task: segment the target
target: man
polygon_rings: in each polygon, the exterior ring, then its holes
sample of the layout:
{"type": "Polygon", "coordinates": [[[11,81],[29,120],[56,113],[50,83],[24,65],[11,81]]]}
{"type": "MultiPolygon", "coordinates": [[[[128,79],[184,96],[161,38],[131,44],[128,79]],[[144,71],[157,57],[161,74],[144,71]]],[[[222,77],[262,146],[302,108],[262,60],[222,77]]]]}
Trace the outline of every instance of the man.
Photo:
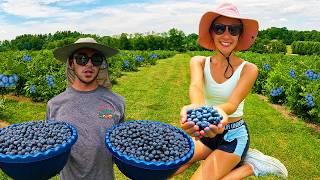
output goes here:
{"type": "Polygon", "coordinates": [[[82,179],[87,180],[107,180],[114,179],[113,162],[111,153],[105,147],[104,141],[106,130],[116,124],[124,121],[124,116],[125,106],[124,99],[110,90],[110,81],[108,75],[108,67],[106,58],[113,56],[118,52],[115,49],[99,44],[92,38],[80,38],[73,44],[57,49],[53,52],[56,59],[66,63],[67,69],[68,88],[63,92],[50,100],[47,105],[46,119],[64,121],[70,123],[76,127],[78,132],[78,140],[72,148],[68,162],[60,174],[61,180],[78,180],[82,179]]]}

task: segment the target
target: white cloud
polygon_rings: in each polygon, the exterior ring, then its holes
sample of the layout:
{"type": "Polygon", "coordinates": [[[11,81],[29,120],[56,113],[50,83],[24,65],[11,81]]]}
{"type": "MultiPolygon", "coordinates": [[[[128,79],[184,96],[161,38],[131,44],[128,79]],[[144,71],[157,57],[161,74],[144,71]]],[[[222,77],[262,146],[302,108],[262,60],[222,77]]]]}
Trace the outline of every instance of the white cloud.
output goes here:
{"type": "Polygon", "coordinates": [[[77,4],[88,3],[95,1],[93,0],[39,0],[39,2],[42,2],[46,4],[59,3],[73,4],[77,4]]]}
{"type": "Polygon", "coordinates": [[[78,4],[89,3],[93,1],[94,0],[76,0],[78,1],[70,0],[5,0],[5,1],[1,3],[0,7],[2,11],[10,15],[21,16],[21,17],[30,18],[49,18],[61,16],[64,16],[65,13],[69,12],[65,10],[64,9],[52,6],[51,5],[55,3],[57,4],[61,4],[63,6],[69,6],[78,4]]]}
{"type": "Polygon", "coordinates": [[[63,13],[63,10],[55,7],[50,7],[45,4],[45,2],[43,3],[36,0],[7,0],[0,5],[1,10],[4,12],[11,15],[20,16],[27,18],[52,17],[62,13],[63,13]]]}
{"type": "MultiPolygon", "coordinates": [[[[101,35],[111,35],[120,34],[123,32],[130,33],[161,32],[165,32],[174,27],[183,30],[186,34],[198,32],[198,26],[200,18],[203,13],[216,7],[218,3],[224,1],[220,0],[214,3],[210,0],[174,0],[155,1],[147,3],[136,3],[113,6],[105,6],[79,12],[65,9],[63,7],[71,3],[79,2],[86,3],[94,3],[93,0],[80,0],[76,1],[68,0],[6,0],[0,4],[0,8],[8,14],[19,16],[26,18],[26,22],[21,24],[16,24],[8,22],[8,20],[0,17],[0,24],[2,28],[0,35],[0,39],[11,39],[18,35],[27,33],[34,34],[46,33],[67,30],[77,31],[85,33],[93,33],[101,35]],[[59,7],[52,5],[59,2],[59,7]]],[[[253,0],[229,0],[238,7],[241,15],[252,18],[257,19],[260,25],[260,29],[265,29],[269,27],[287,27],[288,29],[309,30],[315,29],[320,31],[320,14],[317,7],[320,7],[320,1],[316,0],[307,0],[303,1],[297,0],[293,0],[289,2],[286,0],[271,0],[267,1],[253,0]]]]}

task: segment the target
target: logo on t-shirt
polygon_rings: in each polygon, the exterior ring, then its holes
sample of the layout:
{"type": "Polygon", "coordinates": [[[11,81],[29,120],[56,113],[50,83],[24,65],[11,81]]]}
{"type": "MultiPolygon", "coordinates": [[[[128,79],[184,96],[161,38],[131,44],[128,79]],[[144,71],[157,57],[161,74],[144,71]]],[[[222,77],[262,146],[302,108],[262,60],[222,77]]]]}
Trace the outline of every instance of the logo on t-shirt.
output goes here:
{"type": "Polygon", "coordinates": [[[109,109],[106,109],[102,110],[98,113],[100,119],[101,118],[108,119],[112,119],[113,115],[113,112],[109,109]]]}
{"type": "Polygon", "coordinates": [[[119,116],[118,113],[117,115],[113,106],[109,104],[100,104],[97,108],[99,118],[101,118],[109,120],[111,119],[119,116]]]}

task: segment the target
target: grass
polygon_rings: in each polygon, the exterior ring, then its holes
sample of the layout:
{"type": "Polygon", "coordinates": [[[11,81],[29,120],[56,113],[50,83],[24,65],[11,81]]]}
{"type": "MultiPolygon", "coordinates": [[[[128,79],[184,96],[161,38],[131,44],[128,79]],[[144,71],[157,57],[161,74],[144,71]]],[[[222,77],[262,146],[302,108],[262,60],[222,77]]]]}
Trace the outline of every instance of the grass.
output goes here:
{"type": "Polygon", "coordinates": [[[292,49],[291,45],[288,45],[286,46],[287,50],[287,54],[290,54],[288,55],[292,54],[292,49]]]}
{"type": "MultiPolygon", "coordinates": [[[[256,148],[264,153],[275,157],[285,164],[289,172],[289,179],[316,179],[320,178],[320,153],[319,149],[320,145],[320,134],[307,126],[303,121],[299,120],[294,121],[284,116],[273,108],[266,102],[262,100],[255,94],[250,94],[246,101],[245,112],[245,119],[249,127],[251,139],[251,147],[256,148]]],[[[190,57],[186,55],[178,55],[173,58],[158,61],[157,66],[144,67],[135,72],[125,73],[122,77],[117,79],[117,84],[114,85],[113,90],[125,97],[127,106],[126,109],[126,119],[146,119],[160,121],[179,127],[179,115],[180,109],[183,105],[188,104],[188,93],[189,75],[188,62],[190,57]]],[[[18,102],[13,100],[9,100],[7,110],[4,115],[0,119],[7,120],[12,123],[36,119],[43,119],[45,112],[45,103],[18,102]]],[[[199,164],[195,164],[182,174],[173,178],[175,180],[189,179],[199,164]]],[[[127,179],[115,166],[116,179],[127,179]]],[[[268,176],[260,179],[277,179],[276,177],[268,176]]],[[[0,180],[7,177],[0,174],[0,180]]],[[[250,177],[246,179],[257,179],[254,177],[250,177]]]]}
{"type": "Polygon", "coordinates": [[[20,123],[25,121],[36,120],[43,120],[45,117],[46,108],[46,104],[44,103],[34,103],[27,100],[19,101],[17,101],[17,98],[12,98],[11,96],[7,96],[6,99],[6,107],[4,111],[5,112],[0,113],[0,119],[2,119],[10,123],[11,124],[16,123],[20,123]]]}

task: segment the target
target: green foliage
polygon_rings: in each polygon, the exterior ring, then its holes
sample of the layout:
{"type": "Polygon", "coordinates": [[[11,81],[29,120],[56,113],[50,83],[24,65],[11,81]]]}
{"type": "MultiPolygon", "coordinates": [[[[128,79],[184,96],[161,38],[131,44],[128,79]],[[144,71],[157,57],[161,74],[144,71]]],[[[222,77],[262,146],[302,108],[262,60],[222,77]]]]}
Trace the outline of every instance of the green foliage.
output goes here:
{"type": "Polygon", "coordinates": [[[250,51],[260,53],[281,53],[285,54],[287,52],[286,45],[282,41],[276,40],[272,40],[257,38],[256,42],[253,45],[249,50],[250,51]]]}
{"type": "Polygon", "coordinates": [[[287,51],[286,44],[285,45],[282,41],[276,40],[272,40],[267,46],[268,46],[267,50],[268,49],[267,53],[281,53],[286,54],[287,51]]]}
{"type": "Polygon", "coordinates": [[[130,50],[132,49],[132,46],[127,36],[129,35],[125,33],[122,33],[120,36],[119,40],[120,42],[119,49],[123,49],[130,50]]]}
{"type": "Polygon", "coordinates": [[[187,35],[185,39],[185,44],[186,50],[193,51],[197,51],[202,50],[202,47],[199,46],[198,41],[198,35],[194,33],[187,35]]]}
{"type": "MultiPolygon", "coordinates": [[[[54,58],[51,50],[42,50],[40,51],[9,51],[0,53],[0,62],[4,65],[0,67],[0,73],[9,74],[15,73],[19,75],[19,80],[17,86],[13,88],[0,88],[0,91],[4,94],[12,92],[19,95],[24,95],[32,98],[33,101],[47,101],[56,95],[64,91],[67,84],[65,74],[66,66],[54,58]],[[32,59],[27,61],[23,58],[29,55],[32,59]],[[49,82],[48,78],[53,80],[49,82]]],[[[116,78],[120,77],[122,71],[136,71],[140,66],[155,65],[157,60],[167,58],[177,53],[173,51],[121,51],[118,55],[108,59],[108,62],[111,81],[115,81],[116,78]],[[124,61],[128,60],[128,66],[124,66],[124,61]],[[137,57],[141,57],[142,61],[137,61],[137,57]]]]}
{"type": "Polygon", "coordinates": [[[294,54],[307,55],[320,55],[320,42],[302,41],[296,41],[292,43],[291,48],[292,46],[292,51],[294,54]]]}
{"type": "Polygon", "coordinates": [[[185,36],[184,32],[174,28],[173,28],[169,30],[168,35],[169,33],[168,42],[168,50],[173,50],[182,52],[186,51],[185,47],[184,46],[184,42],[185,36]]]}
{"type": "MultiPolygon", "coordinates": [[[[198,35],[194,33],[187,35],[182,31],[172,27],[168,32],[158,33],[151,32],[147,33],[137,33],[133,34],[121,33],[120,35],[110,36],[100,36],[93,34],[84,34],[74,31],[58,31],[53,34],[47,34],[31,35],[29,34],[18,36],[11,41],[5,40],[0,44],[0,51],[19,50],[37,50],[52,49],[73,43],[80,37],[92,37],[101,43],[122,50],[171,50],[183,52],[188,51],[195,51],[204,50],[204,48],[200,47],[198,43],[198,35]]],[[[282,43],[289,45],[294,41],[309,41],[320,42],[320,32],[314,30],[312,31],[302,31],[288,30],[286,27],[280,28],[273,27],[268,29],[259,31],[257,39],[254,45],[250,49],[250,51],[261,53],[286,53],[282,43]]]]}
{"type": "Polygon", "coordinates": [[[4,110],[5,112],[5,106],[6,108],[5,104],[6,100],[1,94],[0,99],[0,113],[1,115],[4,110]]]}
{"type": "Polygon", "coordinates": [[[312,80],[308,78],[304,73],[308,70],[312,70],[319,74],[320,64],[320,58],[316,56],[309,56],[304,57],[300,56],[284,55],[273,54],[267,55],[251,54],[244,53],[244,59],[248,60],[256,64],[259,68],[259,77],[253,89],[255,92],[263,94],[267,96],[271,103],[275,103],[286,104],[291,110],[291,111],[300,116],[318,123],[320,122],[320,106],[319,102],[320,94],[320,79],[316,80],[312,80]],[[315,105],[314,107],[308,107],[305,97],[307,94],[311,94],[313,96],[315,105]],[[279,96],[272,96],[271,93],[272,89],[282,87],[283,91],[279,96]],[[270,64],[270,70],[266,71],[264,67],[266,63],[270,64]],[[290,71],[294,71],[295,77],[290,76],[290,71]]]}
{"type": "Polygon", "coordinates": [[[249,49],[249,51],[260,53],[264,53],[268,50],[267,49],[266,45],[270,43],[270,40],[266,39],[263,39],[258,37],[255,42],[249,49]]]}
{"type": "Polygon", "coordinates": [[[303,31],[289,30],[285,27],[280,28],[274,27],[272,27],[267,29],[259,31],[258,36],[259,38],[271,40],[277,39],[282,41],[287,45],[293,44],[291,43],[294,41],[315,41],[320,42],[320,32],[315,30],[309,31],[303,31]]]}

